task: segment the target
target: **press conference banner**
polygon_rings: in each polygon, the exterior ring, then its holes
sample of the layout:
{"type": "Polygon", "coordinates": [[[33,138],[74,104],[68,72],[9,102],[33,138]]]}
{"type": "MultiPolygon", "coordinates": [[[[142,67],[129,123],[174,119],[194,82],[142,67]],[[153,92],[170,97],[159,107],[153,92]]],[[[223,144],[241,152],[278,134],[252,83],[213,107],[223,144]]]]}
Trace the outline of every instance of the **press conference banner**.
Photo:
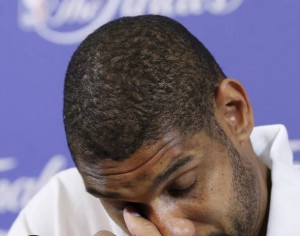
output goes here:
{"type": "Polygon", "coordinates": [[[300,72],[299,67],[300,43],[300,1],[293,0],[151,0],[18,0],[14,1],[1,1],[0,6],[1,41],[0,66],[0,227],[0,236],[5,235],[20,210],[37,191],[57,172],[73,166],[66,142],[62,118],[63,85],[66,68],[72,54],[82,40],[95,29],[109,21],[120,17],[147,14],[159,14],[169,16],[179,21],[204,43],[213,54],[225,72],[227,76],[238,79],[245,87],[254,108],[256,125],[273,124],[281,123],[287,127],[291,145],[295,154],[295,163],[300,162],[300,72]]]}

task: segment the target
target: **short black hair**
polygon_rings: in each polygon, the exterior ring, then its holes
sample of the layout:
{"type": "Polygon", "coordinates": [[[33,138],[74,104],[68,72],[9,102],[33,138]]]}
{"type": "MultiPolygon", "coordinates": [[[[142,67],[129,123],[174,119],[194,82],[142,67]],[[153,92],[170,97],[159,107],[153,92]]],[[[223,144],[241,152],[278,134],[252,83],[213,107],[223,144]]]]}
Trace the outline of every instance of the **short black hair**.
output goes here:
{"type": "Polygon", "coordinates": [[[134,152],[144,144],[154,142],[169,132],[174,131],[184,134],[193,134],[203,130],[209,134],[213,134],[215,129],[214,100],[216,88],[220,80],[225,78],[224,73],[206,47],[190,33],[187,29],[177,22],[167,17],[155,15],[145,15],[133,17],[125,17],[107,23],[88,36],[79,46],[71,58],[66,75],[64,91],[64,121],[68,144],[75,163],[79,157],[90,161],[105,159],[122,160],[134,152]]]}

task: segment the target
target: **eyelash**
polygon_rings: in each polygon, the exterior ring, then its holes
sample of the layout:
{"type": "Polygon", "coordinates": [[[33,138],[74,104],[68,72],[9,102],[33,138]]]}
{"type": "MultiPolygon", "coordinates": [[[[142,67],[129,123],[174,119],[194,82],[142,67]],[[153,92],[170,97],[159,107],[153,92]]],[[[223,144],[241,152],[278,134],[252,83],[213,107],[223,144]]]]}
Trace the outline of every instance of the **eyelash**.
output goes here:
{"type": "Polygon", "coordinates": [[[189,188],[178,190],[174,189],[170,189],[169,192],[172,196],[177,197],[184,197],[188,195],[193,190],[197,183],[197,181],[193,181],[195,182],[188,187],[189,188]]]}

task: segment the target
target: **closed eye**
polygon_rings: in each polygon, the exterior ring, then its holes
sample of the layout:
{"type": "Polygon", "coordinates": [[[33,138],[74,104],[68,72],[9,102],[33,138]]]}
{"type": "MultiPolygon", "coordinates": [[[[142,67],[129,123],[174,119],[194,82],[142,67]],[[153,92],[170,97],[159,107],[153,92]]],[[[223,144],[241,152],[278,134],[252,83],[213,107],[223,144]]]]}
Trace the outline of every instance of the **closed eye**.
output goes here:
{"type": "Polygon", "coordinates": [[[197,183],[197,182],[195,179],[194,181],[190,183],[187,187],[183,188],[176,188],[174,187],[169,189],[168,191],[171,196],[176,197],[183,197],[187,196],[190,192],[192,192],[195,187],[197,183]]]}
{"type": "Polygon", "coordinates": [[[174,179],[168,187],[168,191],[172,196],[176,197],[180,197],[185,196],[192,191],[196,184],[197,176],[197,172],[195,168],[188,171],[174,179]]]}

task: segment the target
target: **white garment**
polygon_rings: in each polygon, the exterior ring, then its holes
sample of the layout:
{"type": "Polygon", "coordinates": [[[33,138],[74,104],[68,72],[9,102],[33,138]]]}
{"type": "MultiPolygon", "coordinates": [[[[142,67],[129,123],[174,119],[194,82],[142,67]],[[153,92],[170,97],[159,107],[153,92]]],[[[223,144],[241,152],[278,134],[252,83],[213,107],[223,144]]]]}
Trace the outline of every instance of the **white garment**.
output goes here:
{"type": "MultiPolygon", "coordinates": [[[[87,193],[80,175],[76,169],[73,168],[62,172],[53,177],[50,181],[29,203],[21,212],[9,232],[7,236],[17,236],[34,234],[44,236],[71,236],[93,235],[100,230],[109,230],[119,236],[125,235],[106,213],[99,200],[87,193]]],[[[293,159],[291,150],[288,141],[286,129],[281,125],[268,126],[256,127],[251,135],[251,138],[255,152],[272,170],[272,184],[270,210],[267,236],[300,236],[300,172],[293,167],[293,159]]]]}
{"type": "Polygon", "coordinates": [[[256,153],[271,170],[272,187],[271,192],[271,197],[267,236],[300,236],[300,173],[293,164],[293,155],[288,140],[287,132],[284,126],[280,125],[274,125],[268,126],[257,127],[253,132],[251,136],[253,147],[256,153]]]}

